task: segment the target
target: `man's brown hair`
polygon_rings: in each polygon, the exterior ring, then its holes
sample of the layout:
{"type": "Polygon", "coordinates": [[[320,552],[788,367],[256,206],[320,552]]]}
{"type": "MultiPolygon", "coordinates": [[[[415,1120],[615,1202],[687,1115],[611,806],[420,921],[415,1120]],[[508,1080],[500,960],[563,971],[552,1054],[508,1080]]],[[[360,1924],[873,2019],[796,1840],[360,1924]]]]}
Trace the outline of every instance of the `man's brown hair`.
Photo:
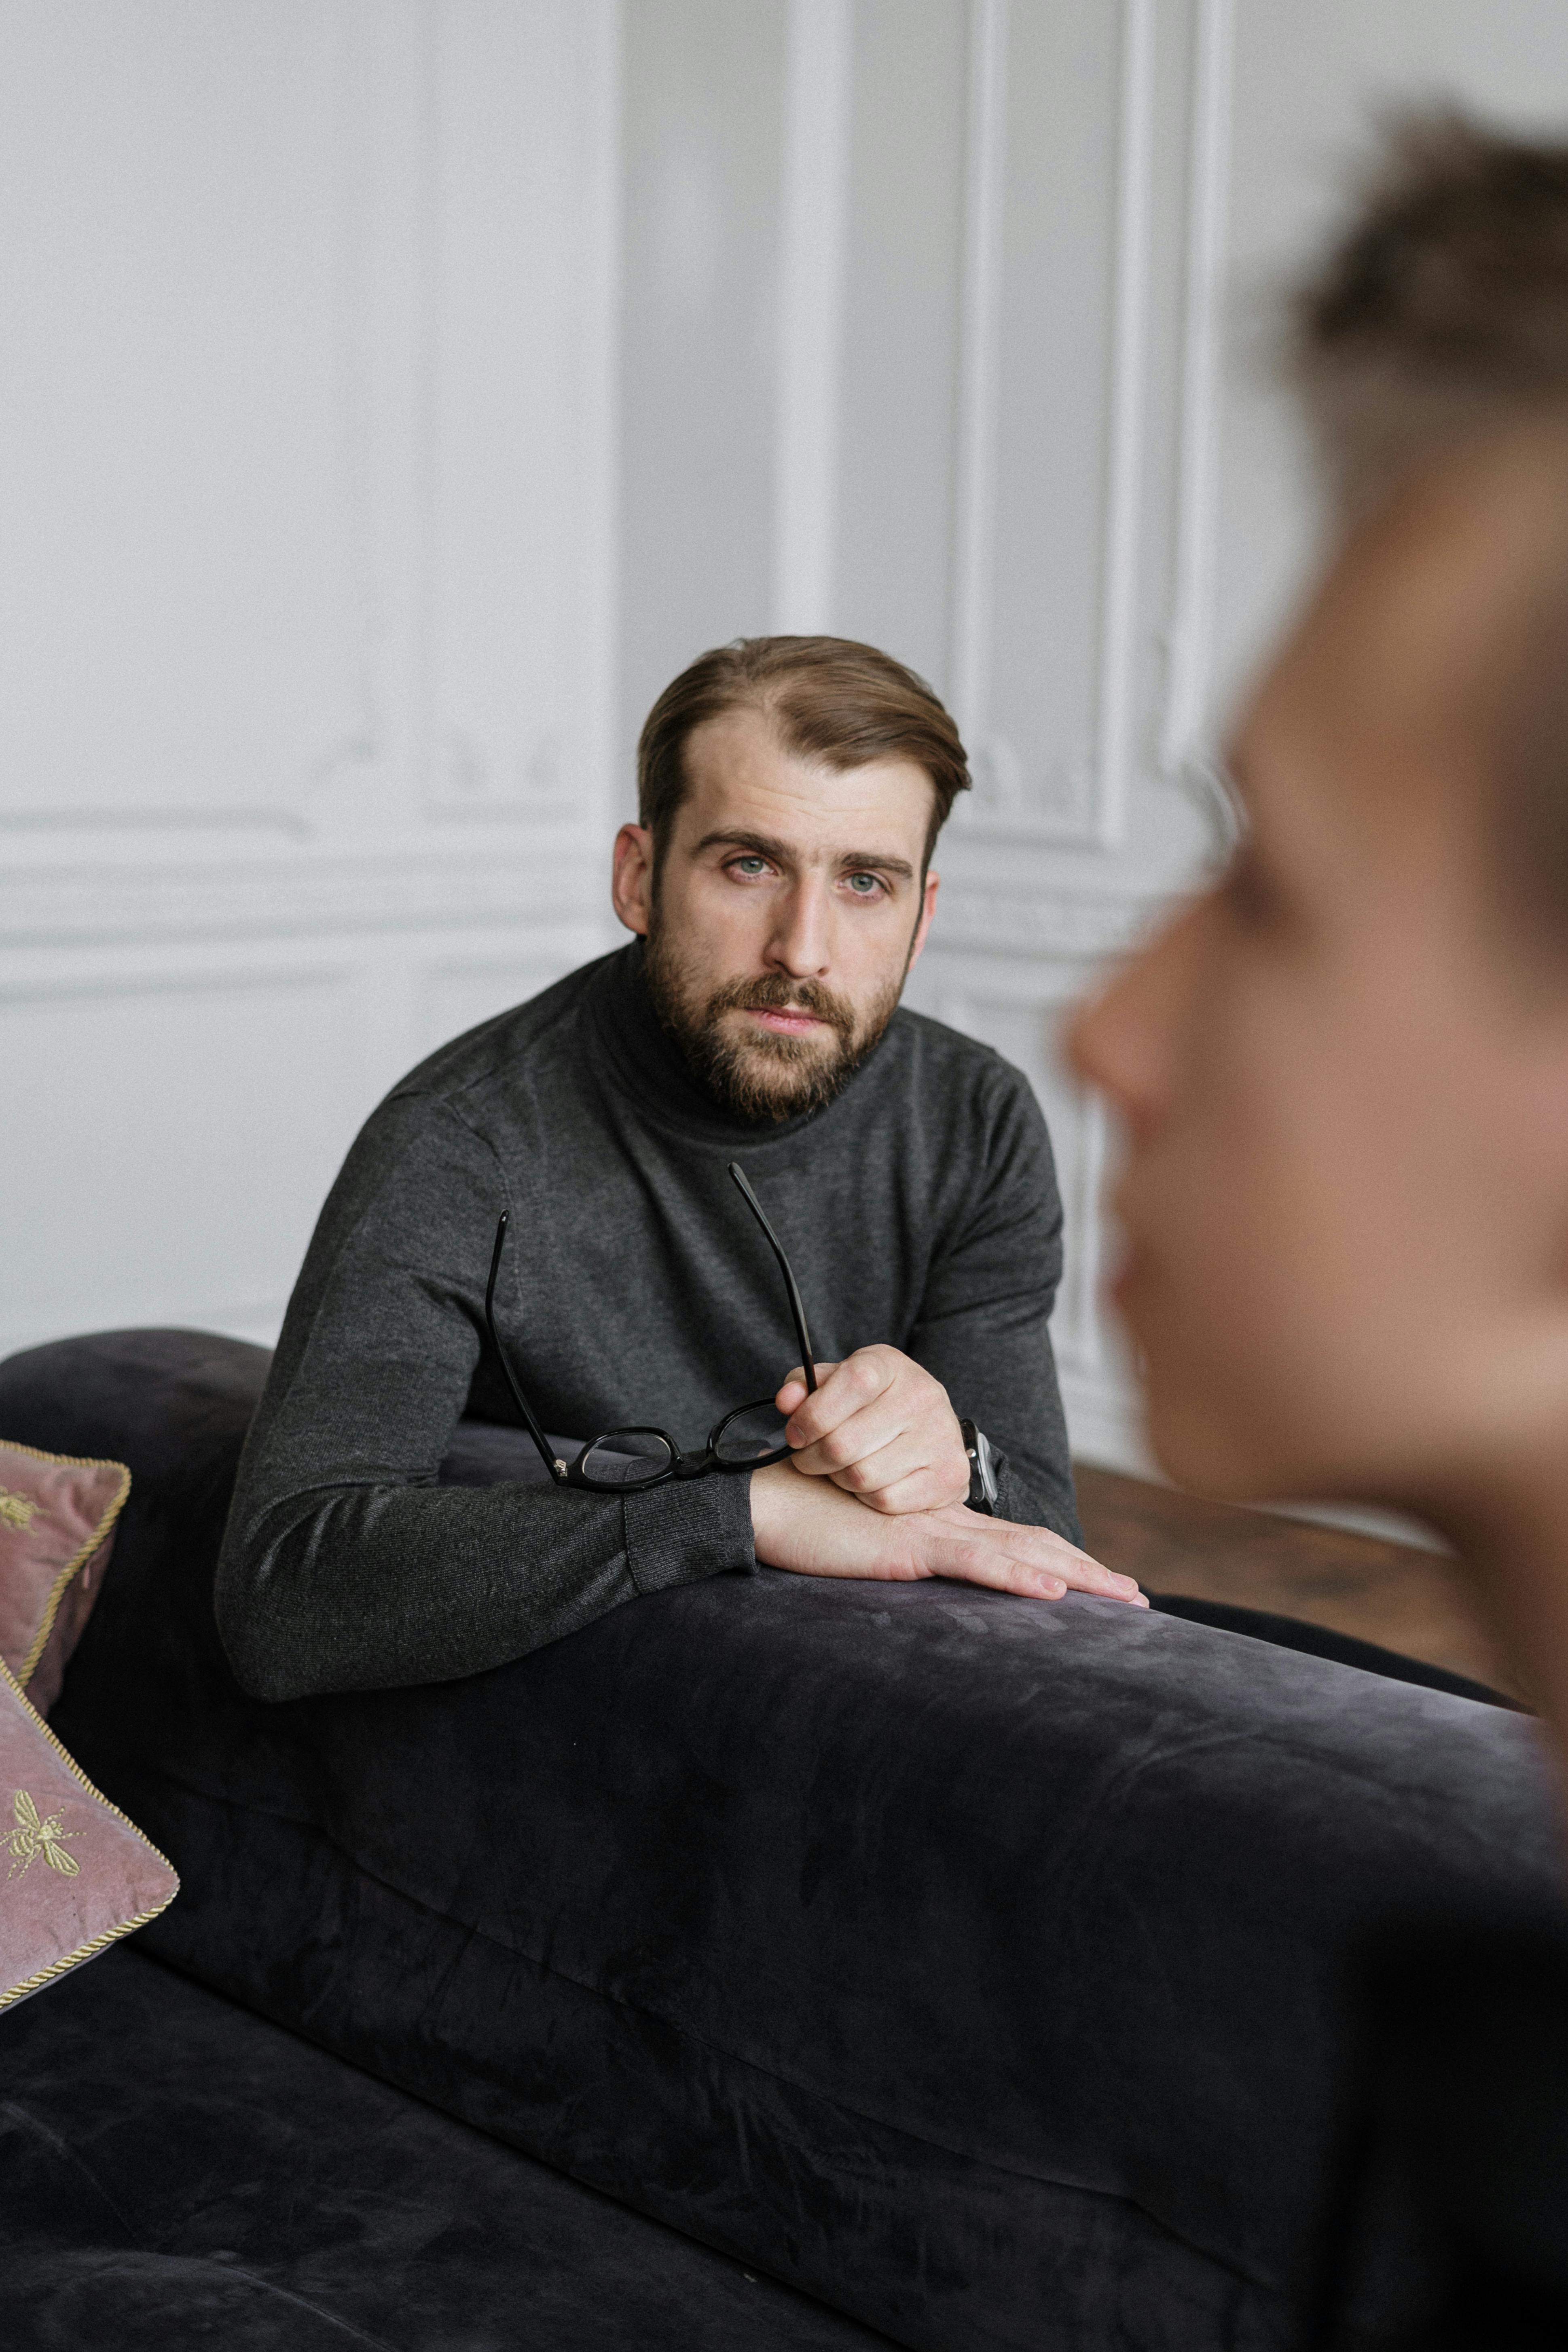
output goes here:
{"type": "Polygon", "coordinates": [[[924,770],[933,790],[924,855],[925,865],[958,793],[971,785],[966,753],[953,721],[930,686],[912,670],[868,644],[824,635],[773,635],[736,641],[701,655],[658,696],[641,731],[637,757],[639,820],[652,834],[657,866],[688,787],[683,756],[693,730],[729,711],[751,708],[766,717],[785,751],[843,771],[889,758],[908,761],[924,770]]]}
{"type": "Polygon", "coordinates": [[[1290,358],[1342,508],[1352,516],[1379,498],[1398,474],[1435,448],[1535,410],[1568,409],[1568,146],[1500,136],[1454,110],[1400,117],[1391,123],[1348,230],[1294,298],[1290,320],[1290,358]]]}

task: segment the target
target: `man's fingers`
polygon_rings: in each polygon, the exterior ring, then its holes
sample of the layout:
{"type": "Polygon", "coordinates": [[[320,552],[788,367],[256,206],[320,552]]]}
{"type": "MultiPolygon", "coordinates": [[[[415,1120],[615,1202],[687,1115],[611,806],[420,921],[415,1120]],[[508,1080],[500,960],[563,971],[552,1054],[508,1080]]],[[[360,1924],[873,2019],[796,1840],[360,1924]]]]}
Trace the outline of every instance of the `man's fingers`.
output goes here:
{"type": "Polygon", "coordinates": [[[1059,1600],[1068,1589],[1064,1580],[1048,1568],[998,1543],[955,1536],[933,1543],[928,1556],[928,1573],[1027,1597],[1059,1600]]]}
{"type": "Polygon", "coordinates": [[[836,1475],[831,1482],[871,1511],[889,1517],[930,1513],[962,1501],[961,1481],[944,1477],[923,1459],[905,1474],[868,1487],[862,1481],[864,1465],[836,1475]]]}
{"type": "MultiPolygon", "coordinates": [[[[911,1399],[897,1387],[888,1389],[838,1420],[817,1439],[797,1446],[793,1459],[805,1475],[833,1477],[848,1491],[861,1495],[878,1490],[928,1465],[948,1474],[951,1492],[928,1497],[927,1508],[961,1498],[968,1485],[968,1467],[956,1422],[942,1399],[940,1415],[931,1411],[928,1400],[911,1399]]],[[[790,1441],[807,1416],[804,1410],[791,1416],[790,1441]]]]}
{"type": "Polygon", "coordinates": [[[896,1519],[911,1511],[949,1510],[969,1493],[969,1465],[945,1471],[931,1461],[923,1446],[895,1445],[885,1447],[868,1460],[832,1473],[832,1483],[867,1507],[896,1519]]]}
{"type": "Polygon", "coordinates": [[[1115,1575],[1050,1531],[984,1517],[958,1505],[896,1517],[874,1512],[828,1481],[801,1478],[788,1461],[752,1472],[750,1493],[757,1559],[794,1572],[841,1577],[904,1580],[944,1576],[1035,1599],[1057,1600],[1070,1587],[1136,1602],[1143,1601],[1131,1580],[1115,1575]]]}
{"type": "Polygon", "coordinates": [[[907,1429],[895,1411],[889,1410],[891,1400],[883,1398],[830,1429],[823,1437],[795,1451],[795,1466],[810,1476],[835,1476],[852,1493],[889,1482],[886,1476],[854,1480],[842,1474],[865,1468],[887,1453],[890,1459],[883,1467],[900,1476],[918,1466],[922,1455],[919,1432],[907,1429]],[[901,1446],[898,1468],[893,1468],[892,1453],[901,1446]]]}
{"type": "Polygon", "coordinates": [[[1121,1601],[1142,1607],[1148,1607],[1147,1600],[1133,1579],[1112,1571],[1066,1542],[1057,1538],[1057,1546],[1044,1564],[1045,1572],[1064,1582],[1068,1588],[1121,1601]]]}
{"type": "Polygon", "coordinates": [[[960,1452],[944,1463],[930,1444],[929,1433],[901,1430],[890,1442],[868,1454],[858,1454],[845,1467],[829,1472],[833,1483],[876,1511],[895,1515],[932,1511],[964,1501],[969,1485],[967,1458],[960,1452]]]}
{"type": "MultiPolygon", "coordinates": [[[[774,1402],[778,1410],[787,1417],[813,1392],[806,1389],[801,1366],[795,1366],[790,1372],[775,1395],[774,1402]]],[[[837,1362],[816,1363],[816,1370],[819,1387],[837,1367],[837,1362]]]]}
{"type": "Polygon", "coordinates": [[[1059,1600],[1071,1589],[1121,1601],[1127,1605],[1147,1608],[1147,1600],[1127,1579],[1112,1578],[1104,1570],[1095,1577],[1072,1571],[1057,1562],[1042,1562],[1024,1551],[972,1543],[955,1547],[955,1566],[937,1571],[1026,1597],[1059,1600]]]}
{"type": "Polygon", "coordinates": [[[963,1500],[969,1487],[969,1469],[959,1425],[945,1391],[930,1373],[893,1348],[879,1345],[861,1349],[827,1370],[815,1394],[804,1395],[797,1372],[779,1390],[777,1402],[786,1414],[785,1434],[795,1467],[809,1479],[827,1479],[883,1514],[942,1509],[963,1500]],[[888,1500],[891,1488],[905,1488],[897,1503],[888,1500]]]}
{"type": "Polygon", "coordinates": [[[1146,1608],[1148,1604],[1134,1580],[1113,1572],[1049,1531],[1026,1528],[1010,1522],[979,1519],[973,1531],[953,1524],[958,1515],[945,1512],[931,1519],[931,1572],[985,1584],[996,1589],[1057,1600],[1069,1588],[1146,1608]]]}
{"type": "Polygon", "coordinates": [[[891,1387],[898,1366],[904,1360],[889,1348],[861,1349],[841,1362],[817,1368],[819,1386],[814,1394],[805,1395],[794,1408],[784,1407],[782,1389],[776,1401],[789,1414],[788,1440],[793,1447],[804,1453],[891,1387]]]}

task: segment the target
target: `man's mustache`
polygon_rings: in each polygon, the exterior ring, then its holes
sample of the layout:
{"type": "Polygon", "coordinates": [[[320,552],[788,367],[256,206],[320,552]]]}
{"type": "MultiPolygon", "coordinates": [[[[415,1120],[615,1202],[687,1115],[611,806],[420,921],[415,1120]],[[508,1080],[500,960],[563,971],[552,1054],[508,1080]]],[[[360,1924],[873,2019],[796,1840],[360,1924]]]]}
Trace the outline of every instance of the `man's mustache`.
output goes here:
{"type": "Polygon", "coordinates": [[[856,1015],[848,1002],[821,983],[776,974],[756,979],[738,980],[723,984],[708,999],[707,1016],[710,1022],[733,1010],[803,1013],[833,1027],[847,1040],[856,1033],[856,1015]]]}

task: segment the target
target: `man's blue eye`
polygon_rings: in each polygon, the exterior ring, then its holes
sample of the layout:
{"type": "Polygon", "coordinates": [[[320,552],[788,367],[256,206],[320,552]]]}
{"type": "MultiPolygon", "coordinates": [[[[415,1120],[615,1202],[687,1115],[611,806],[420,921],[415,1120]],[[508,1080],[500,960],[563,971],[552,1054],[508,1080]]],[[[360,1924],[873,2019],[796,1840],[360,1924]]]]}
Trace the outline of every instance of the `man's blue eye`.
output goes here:
{"type": "Polygon", "coordinates": [[[869,896],[880,888],[879,877],[864,873],[847,877],[852,890],[856,895],[869,896]]]}
{"type": "Polygon", "coordinates": [[[766,861],[756,855],[741,858],[735,861],[738,868],[742,871],[754,873],[765,870],[766,861]]]}

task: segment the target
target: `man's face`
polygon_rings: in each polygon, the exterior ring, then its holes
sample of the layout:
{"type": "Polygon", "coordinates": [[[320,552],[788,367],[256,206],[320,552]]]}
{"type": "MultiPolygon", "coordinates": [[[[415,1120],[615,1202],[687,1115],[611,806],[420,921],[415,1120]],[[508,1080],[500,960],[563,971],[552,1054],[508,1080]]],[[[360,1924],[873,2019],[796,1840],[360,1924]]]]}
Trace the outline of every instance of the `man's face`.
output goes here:
{"type": "Polygon", "coordinates": [[[655,876],[651,837],[642,826],[623,826],[616,846],[615,906],[623,923],[647,938],[647,973],[658,1010],[697,1072],[728,1107],[744,1118],[778,1120],[828,1099],[883,1032],[926,934],[937,891],[936,876],[921,877],[933,787],[921,768],[892,759],[839,772],[784,751],[763,713],[742,709],[694,729],[684,749],[688,789],[655,876]]]}
{"type": "Polygon", "coordinates": [[[1511,915],[1496,876],[1492,757],[1484,719],[1542,561],[1542,533],[1563,525],[1563,467],[1508,451],[1429,475],[1352,541],[1242,718],[1231,758],[1247,834],[1220,884],[1189,906],[1076,1022],[1069,1046],[1079,1073],[1109,1094],[1122,1115],[1128,1154],[1114,1201],[1126,1246],[1116,1297],[1144,1360],[1152,1440],[1163,1465],[1183,1482],[1231,1496],[1348,1493],[1428,1507],[1479,1465],[1532,1351],[1562,1349],[1568,1265],[1568,962],[1511,915]]]}

